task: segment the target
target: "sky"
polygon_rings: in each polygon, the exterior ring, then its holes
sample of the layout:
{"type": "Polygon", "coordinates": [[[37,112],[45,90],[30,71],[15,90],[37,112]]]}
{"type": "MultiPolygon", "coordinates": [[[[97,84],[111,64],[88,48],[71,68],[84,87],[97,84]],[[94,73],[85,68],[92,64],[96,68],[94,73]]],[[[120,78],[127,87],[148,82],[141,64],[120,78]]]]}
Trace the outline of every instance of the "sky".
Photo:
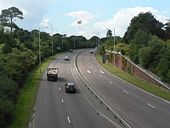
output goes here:
{"type": "Polygon", "coordinates": [[[0,11],[14,6],[20,9],[23,13],[24,20],[15,19],[15,23],[22,28],[30,31],[34,29],[40,29],[41,31],[45,31],[52,34],[57,33],[63,34],[67,34],[67,36],[76,35],[80,35],[84,36],[88,39],[93,36],[105,37],[108,29],[113,31],[115,28],[115,35],[123,37],[125,32],[126,32],[132,18],[142,12],[146,12],[150,11],[154,15],[156,19],[163,23],[166,23],[167,19],[170,19],[170,0],[0,0],[0,11]]]}

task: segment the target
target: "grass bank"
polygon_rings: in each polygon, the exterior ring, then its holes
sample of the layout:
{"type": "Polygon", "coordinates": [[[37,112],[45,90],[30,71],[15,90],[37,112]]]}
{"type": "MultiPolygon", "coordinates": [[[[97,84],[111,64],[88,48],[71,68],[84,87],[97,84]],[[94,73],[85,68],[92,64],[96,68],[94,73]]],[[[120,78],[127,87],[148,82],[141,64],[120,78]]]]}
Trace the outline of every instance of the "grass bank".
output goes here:
{"type": "Polygon", "coordinates": [[[41,74],[40,71],[40,66],[33,70],[29,75],[23,88],[22,89],[16,105],[14,114],[14,118],[12,123],[9,128],[28,128],[28,122],[29,122],[33,112],[33,108],[36,100],[36,97],[38,89],[42,75],[48,66],[53,60],[53,58],[58,56],[59,54],[56,55],[47,59],[42,62],[41,69],[41,74]]]}
{"type": "Polygon", "coordinates": [[[130,83],[148,92],[160,97],[169,101],[170,101],[170,91],[167,90],[157,86],[149,82],[143,80],[135,76],[134,76],[122,71],[121,69],[115,67],[115,69],[113,65],[109,63],[110,64],[103,64],[102,61],[102,56],[98,54],[96,54],[96,58],[97,60],[100,64],[102,66],[107,70],[109,71],[113,74],[130,83]]]}

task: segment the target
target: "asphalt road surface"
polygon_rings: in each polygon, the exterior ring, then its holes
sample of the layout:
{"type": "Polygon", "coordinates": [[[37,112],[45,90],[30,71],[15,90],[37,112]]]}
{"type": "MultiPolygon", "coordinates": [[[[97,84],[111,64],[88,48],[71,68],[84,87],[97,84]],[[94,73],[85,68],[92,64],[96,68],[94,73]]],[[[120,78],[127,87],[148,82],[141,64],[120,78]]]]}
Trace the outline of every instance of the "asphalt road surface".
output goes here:
{"type": "Polygon", "coordinates": [[[77,60],[77,64],[83,78],[91,87],[92,88],[123,118],[132,128],[170,128],[170,102],[167,101],[152,95],[142,90],[135,87],[111,74],[102,68],[97,62],[95,58],[94,54],[90,54],[90,50],[83,52],[78,56],[77,60]]]}
{"type": "Polygon", "coordinates": [[[36,128],[115,128],[120,126],[113,122],[115,121],[111,121],[107,115],[109,116],[109,114],[105,115],[105,111],[102,107],[98,109],[102,110],[102,114],[94,105],[90,103],[93,102],[93,99],[89,100],[88,99],[85,95],[85,91],[81,90],[80,87],[82,86],[78,79],[73,75],[75,70],[74,64],[74,60],[73,59],[79,51],[78,50],[71,53],[69,52],[62,55],[55,59],[53,63],[48,66],[50,67],[57,66],[59,69],[59,80],[55,82],[53,82],[47,81],[46,75],[46,71],[42,77],[42,80],[40,84],[36,102],[35,107],[35,111],[33,127],[36,128]],[[72,82],[76,83],[77,93],[73,94],[71,94],[65,93],[64,84],[67,82],[72,82]],[[64,61],[64,56],[67,56],[71,59],[68,61],[64,61]]]}

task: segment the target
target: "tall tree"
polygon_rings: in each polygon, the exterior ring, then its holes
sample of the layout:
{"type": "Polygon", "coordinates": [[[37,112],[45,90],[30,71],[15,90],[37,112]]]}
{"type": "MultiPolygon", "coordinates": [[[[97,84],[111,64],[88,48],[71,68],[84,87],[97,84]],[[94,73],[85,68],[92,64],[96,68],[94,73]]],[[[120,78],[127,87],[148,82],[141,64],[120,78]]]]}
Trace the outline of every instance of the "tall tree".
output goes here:
{"type": "Polygon", "coordinates": [[[10,8],[2,10],[0,17],[0,21],[3,26],[11,27],[10,28],[12,33],[13,28],[18,28],[18,27],[14,22],[14,20],[13,22],[14,18],[18,18],[22,20],[23,19],[23,15],[22,10],[21,12],[18,8],[14,7],[10,7],[10,8]]]}
{"type": "Polygon", "coordinates": [[[151,35],[155,35],[162,39],[165,39],[165,33],[163,29],[162,29],[164,25],[160,22],[154,18],[154,16],[149,12],[145,12],[147,13],[141,13],[137,16],[132,19],[130,25],[127,30],[124,36],[124,41],[128,43],[131,39],[133,39],[136,32],[140,29],[144,31],[153,34],[151,35]]]}
{"type": "Polygon", "coordinates": [[[109,28],[106,34],[106,37],[112,37],[112,32],[109,28]]]}

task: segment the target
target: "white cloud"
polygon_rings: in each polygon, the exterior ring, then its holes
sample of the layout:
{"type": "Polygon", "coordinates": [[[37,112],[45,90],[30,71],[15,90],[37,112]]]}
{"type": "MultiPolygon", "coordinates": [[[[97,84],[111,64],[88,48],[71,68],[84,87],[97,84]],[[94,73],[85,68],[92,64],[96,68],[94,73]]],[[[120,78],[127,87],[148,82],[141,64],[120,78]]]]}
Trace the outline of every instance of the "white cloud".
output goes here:
{"type": "Polygon", "coordinates": [[[67,13],[65,15],[76,19],[75,20],[72,24],[74,26],[80,26],[80,24],[76,23],[81,20],[82,21],[81,26],[87,25],[89,23],[93,20],[95,16],[87,11],[82,10],[80,11],[75,11],[67,13]]]}
{"type": "Polygon", "coordinates": [[[40,24],[41,27],[48,28],[50,26],[49,19],[45,18],[44,17],[40,24]]]}
{"type": "Polygon", "coordinates": [[[130,22],[133,17],[138,15],[138,14],[142,12],[146,12],[150,11],[155,17],[158,20],[164,23],[166,21],[167,17],[163,16],[159,11],[151,7],[134,7],[136,8],[132,8],[122,9],[115,14],[113,15],[112,19],[111,19],[104,21],[96,23],[95,22],[94,28],[97,30],[102,29],[103,31],[107,29],[108,28],[112,30],[115,28],[116,32],[116,35],[123,36],[126,31],[128,26],[129,26],[130,22]]]}

